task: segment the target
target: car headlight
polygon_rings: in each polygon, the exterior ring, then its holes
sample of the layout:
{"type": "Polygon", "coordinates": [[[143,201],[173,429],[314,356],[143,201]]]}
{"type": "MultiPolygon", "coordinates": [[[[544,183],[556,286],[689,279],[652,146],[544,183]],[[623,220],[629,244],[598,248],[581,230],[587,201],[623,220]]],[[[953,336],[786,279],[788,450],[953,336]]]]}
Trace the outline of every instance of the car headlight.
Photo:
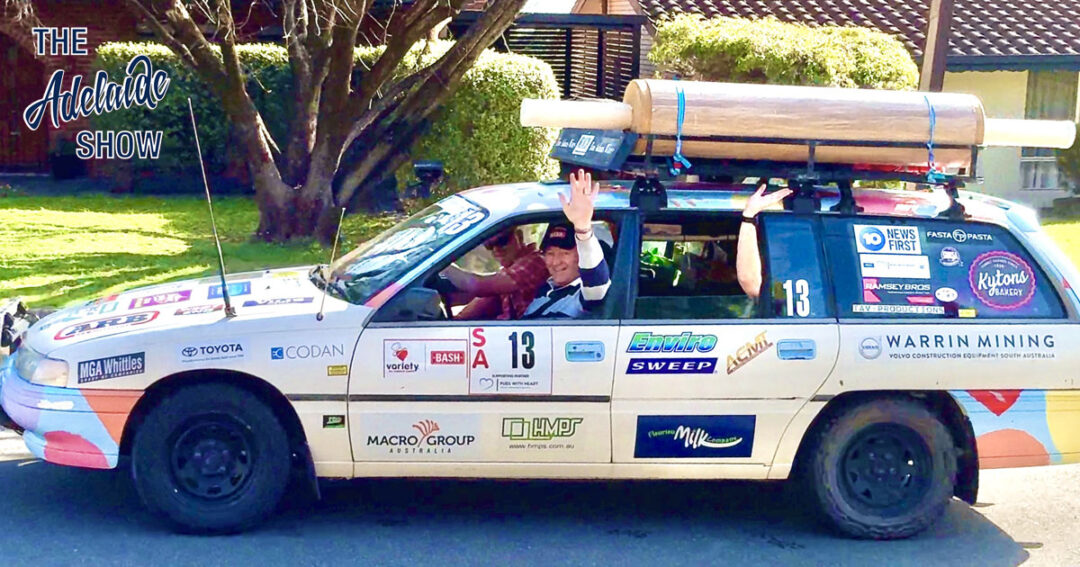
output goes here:
{"type": "Polygon", "coordinates": [[[50,358],[24,345],[15,352],[15,369],[18,375],[32,383],[53,386],[65,386],[68,378],[69,366],[67,362],[50,358]]]}

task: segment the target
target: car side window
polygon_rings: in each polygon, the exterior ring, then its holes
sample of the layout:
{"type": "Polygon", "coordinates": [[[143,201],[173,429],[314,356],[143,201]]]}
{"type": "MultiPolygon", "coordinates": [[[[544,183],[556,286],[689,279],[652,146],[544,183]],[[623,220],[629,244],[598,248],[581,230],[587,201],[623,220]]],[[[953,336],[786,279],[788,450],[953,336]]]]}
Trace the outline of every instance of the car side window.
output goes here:
{"type": "Polygon", "coordinates": [[[834,277],[838,307],[842,317],[871,318],[1064,318],[1064,309],[1050,280],[1016,238],[1005,229],[996,225],[927,219],[861,218],[826,219],[826,241],[834,277]]]}
{"type": "Polygon", "coordinates": [[[764,214],[763,221],[765,234],[764,243],[767,253],[762,261],[766,266],[766,292],[762,297],[768,297],[771,303],[765,311],[766,316],[789,318],[821,318],[831,316],[830,310],[829,291],[823,276],[819,241],[815,229],[816,219],[785,214],[764,214]]]}
{"type": "Polygon", "coordinates": [[[650,215],[642,228],[641,252],[638,273],[638,290],[634,308],[634,319],[716,319],[749,318],[754,315],[754,302],[747,297],[738,284],[735,261],[739,224],[737,214],[701,214],[690,216],[666,212],[650,215]]]}

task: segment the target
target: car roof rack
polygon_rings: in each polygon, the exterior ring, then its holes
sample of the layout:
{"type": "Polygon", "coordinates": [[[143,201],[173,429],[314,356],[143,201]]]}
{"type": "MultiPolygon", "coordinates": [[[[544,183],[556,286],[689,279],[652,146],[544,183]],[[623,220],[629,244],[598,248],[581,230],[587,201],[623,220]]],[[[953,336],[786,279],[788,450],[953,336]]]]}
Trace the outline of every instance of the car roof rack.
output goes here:
{"type": "Polygon", "coordinates": [[[944,190],[951,204],[937,216],[961,221],[965,216],[964,207],[958,201],[958,191],[967,182],[977,180],[973,175],[978,159],[979,146],[935,145],[921,143],[862,140],[828,140],[773,138],[746,136],[681,136],[682,142],[695,141],[760,144],[807,145],[808,160],[795,162],[705,158],[694,158],[690,167],[682,170],[671,156],[653,155],[653,143],[658,140],[677,140],[676,136],[646,135],[644,155],[634,155],[633,150],[643,136],[629,131],[563,128],[552,150],[551,157],[570,165],[633,176],[635,180],[630,193],[630,205],[651,211],[668,206],[665,183],[682,174],[740,177],[784,178],[795,193],[785,201],[785,208],[794,212],[806,214],[820,211],[820,198],[816,192],[821,185],[834,183],[841,198],[829,211],[852,215],[861,212],[854,199],[853,186],[854,181],[900,181],[931,185],[944,190]],[[930,167],[912,168],[881,166],[870,164],[842,164],[820,163],[815,160],[817,148],[824,146],[883,148],[926,148],[929,156],[932,149],[966,149],[971,151],[971,165],[957,174],[942,173],[930,167]]]}

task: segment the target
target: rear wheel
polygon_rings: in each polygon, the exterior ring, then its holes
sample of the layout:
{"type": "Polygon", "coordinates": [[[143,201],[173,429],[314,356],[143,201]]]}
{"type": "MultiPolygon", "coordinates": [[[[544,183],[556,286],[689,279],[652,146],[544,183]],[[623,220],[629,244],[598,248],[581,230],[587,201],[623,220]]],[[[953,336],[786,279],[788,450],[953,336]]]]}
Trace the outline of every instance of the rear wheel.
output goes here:
{"type": "Polygon", "coordinates": [[[844,410],[831,418],[817,433],[804,479],[818,511],[831,526],[848,535],[861,538],[891,539],[908,537],[925,529],[941,515],[952,496],[956,479],[956,451],[950,434],[942,422],[924,406],[913,400],[897,399],[880,399],[863,403],[844,410]]]}
{"type": "Polygon", "coordinates": [[[231,532],[246,528],[265,518],[277,506],[284,492],[290,473],[290,454],[286,433],[271,409],[250,392],[224,384],[202,384],[183,389],[167,397],[149,413],[135,435],[132,451],[132,468],[134,483],[139,495],[150,510],[164,516],[181,530],[201,532],[231,532]]]}

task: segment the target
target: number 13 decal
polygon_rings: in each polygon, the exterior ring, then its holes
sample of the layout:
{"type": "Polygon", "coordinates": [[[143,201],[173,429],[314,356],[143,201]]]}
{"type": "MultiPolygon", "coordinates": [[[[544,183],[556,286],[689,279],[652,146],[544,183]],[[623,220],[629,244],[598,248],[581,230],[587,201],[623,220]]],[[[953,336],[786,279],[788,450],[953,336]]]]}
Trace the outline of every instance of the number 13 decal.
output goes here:
{"type": "MultiPolygon", "coordinates": [[[[535,343],[535,339],[532,331],[523,331],[521,335],[520,343],[523,350],[521,357],[521,366],[525,369],[532,369],[535,363],[535,354],[533,350],[535,343]]],[[[518,368],[518,333],[514,332],[509,335],[508,339],[511,344],[511,364],[514,369],[518,368]]]]}
{"type": "Polygon", "coordinates": [[[793,317],[791,316],[805,317],[809,316],[811,311],[808,282],[804,279],[786,280],[783,284],[786,297],[786,316],[793,317]]]}

